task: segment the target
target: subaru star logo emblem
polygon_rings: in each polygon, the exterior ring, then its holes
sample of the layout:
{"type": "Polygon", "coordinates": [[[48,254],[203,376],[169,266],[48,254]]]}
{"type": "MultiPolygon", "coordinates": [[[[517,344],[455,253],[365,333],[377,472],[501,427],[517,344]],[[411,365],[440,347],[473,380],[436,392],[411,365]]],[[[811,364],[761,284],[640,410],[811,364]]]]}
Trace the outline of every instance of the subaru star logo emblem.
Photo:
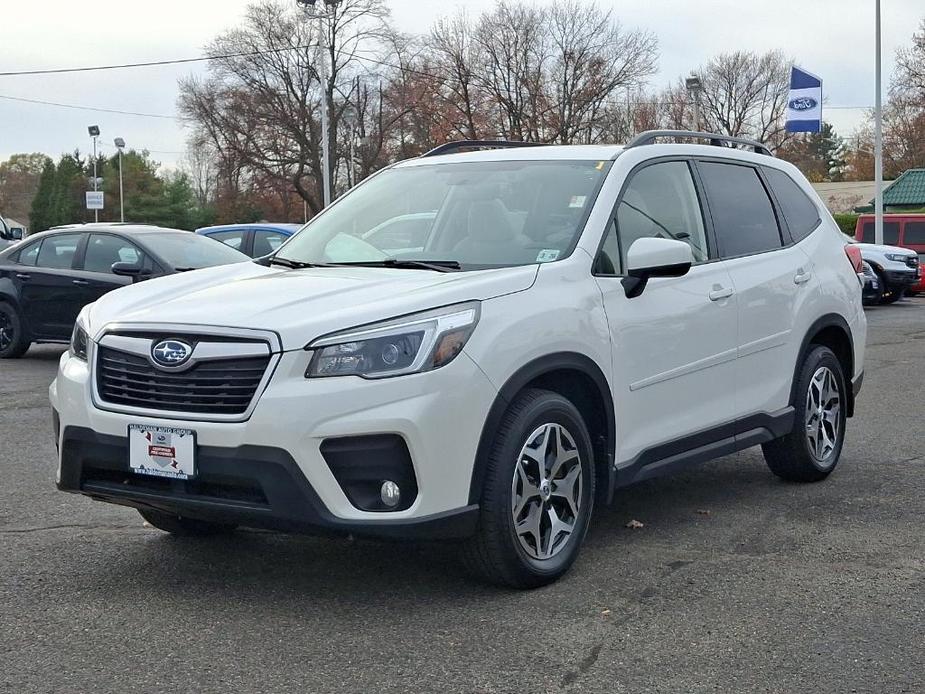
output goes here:
{"type": "Polygon", "coordinates": [[[183,341],[175,339],[166,339],[155,344],[151,351],[152,358],[156,364],[166,367],[172,367],[181,365],[189,359],[192,353],[193,349],[191,345],[183,341]]]}
{"type": "Polygon", "coordinates": [[[792,99],[789,103],[789,105],[792,110],[802,112],[811,110],[816,107],[818,102],[814,99],[810,97],[800,97],[792,99]]]}

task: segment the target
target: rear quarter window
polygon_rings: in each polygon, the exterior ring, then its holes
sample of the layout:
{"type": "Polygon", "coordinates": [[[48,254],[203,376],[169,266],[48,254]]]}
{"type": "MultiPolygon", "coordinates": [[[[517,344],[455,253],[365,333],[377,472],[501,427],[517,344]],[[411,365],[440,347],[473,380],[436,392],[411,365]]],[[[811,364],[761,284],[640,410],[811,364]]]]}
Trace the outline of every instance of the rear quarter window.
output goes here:
{"type": "Polygon", "coordinates": [[[764,172],[773,193],[777,200],[794,242],[798,242],[805,238],[817,228],[820,223],[821,219],[817,206],[793,179],[786,173],[777,169],[765,167],[764,172]]]}

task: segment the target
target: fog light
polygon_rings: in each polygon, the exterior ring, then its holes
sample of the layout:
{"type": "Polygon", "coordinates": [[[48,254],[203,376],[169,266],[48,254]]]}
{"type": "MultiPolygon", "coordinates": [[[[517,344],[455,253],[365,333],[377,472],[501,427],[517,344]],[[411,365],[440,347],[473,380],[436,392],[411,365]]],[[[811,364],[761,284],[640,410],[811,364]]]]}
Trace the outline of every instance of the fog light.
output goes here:
{"type": "Polygon", "coordinates": [[[399,486],[393,481],[387,480],[382,483],[380,491],[381,500],[386,507],[393,508],[399,504],[401,495],[399,486]]]}

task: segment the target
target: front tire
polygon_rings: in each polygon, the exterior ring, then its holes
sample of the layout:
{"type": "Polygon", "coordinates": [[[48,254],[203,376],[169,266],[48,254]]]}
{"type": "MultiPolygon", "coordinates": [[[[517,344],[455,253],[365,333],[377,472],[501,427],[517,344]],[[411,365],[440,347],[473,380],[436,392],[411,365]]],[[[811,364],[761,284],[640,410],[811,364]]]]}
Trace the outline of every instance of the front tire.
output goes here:
{"type": "Polygon", "coordinates": [[[773,473],[783,479],[795,482],[815,482],[826,478],[838,464],[845,437],[847,395],[845,378],[840,362],[831,350],[823,346],[812,346],[805,359],[797,383],[794,424],[791,433],[779,439],[763,444],[762,448],[767,464],[773,473]]]}
{"type": "Polygon", "coordinates": [[[176,536],[210,536],[230,533],[234,531],[236,526],[232,524],[223,524],[210,522],[149,509],[138,509],[139,515],[153,527],[176,536]]]}
{"type": "Polygon", "coordinates": [[[518,588],[534,588],[554,582],[567,572],[575,560],[587,530],[593,509],[595,474],[591,439],[581,414],[573,403],[558,393],[539,389],[525,389],[512,403],[503,418],[488,457],[480,502],[480,515],[477,533],[464,544],[463,558],[472,572],[491,583],[518,588]]]}
{"type": "Polygon", "coordinates": [[[904,296],[904,287],[897,287],[887,284],[885,276],[882,272],[875,270],[880,281],[881,289],[880,299],[879,302],[884,305],[895,303],[904,296]]]}
{"type": "Polygon", "coordinates": [[[29,348],[30,342],[27,336],[24,321],[15,308],[7,302],[0,302],[0,359],[11,359],[21,357],[29,348]]]}

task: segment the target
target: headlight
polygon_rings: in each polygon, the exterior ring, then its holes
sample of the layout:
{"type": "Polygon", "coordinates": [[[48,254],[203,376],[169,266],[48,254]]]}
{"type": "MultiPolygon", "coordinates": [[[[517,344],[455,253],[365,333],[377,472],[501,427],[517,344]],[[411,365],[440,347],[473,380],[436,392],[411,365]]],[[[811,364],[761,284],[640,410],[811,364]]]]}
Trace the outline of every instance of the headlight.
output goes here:
{"type": "Polygon", "coordinates": [[[80,322],[76,322],[71,336],[69,352],[72,356],[87,361],[88,335],[86,331],[83,327],[80,322]]]}
{"type": "Polygon", "coordinates": [[[306,347],[314,352],[305,377],[319,377],[356,375],[366,378],[381,378],[432,370],[448,364],[461,352],[477,323],[479,316],[479,302],[469,302],[400,318],[323,337],[306,347]]]}
{"type": "Polygon", "coordinates": [[[888,253],[884,255],[889,261],[905,263],[909,256],[904,254],[896,254],[888,253]]]}

